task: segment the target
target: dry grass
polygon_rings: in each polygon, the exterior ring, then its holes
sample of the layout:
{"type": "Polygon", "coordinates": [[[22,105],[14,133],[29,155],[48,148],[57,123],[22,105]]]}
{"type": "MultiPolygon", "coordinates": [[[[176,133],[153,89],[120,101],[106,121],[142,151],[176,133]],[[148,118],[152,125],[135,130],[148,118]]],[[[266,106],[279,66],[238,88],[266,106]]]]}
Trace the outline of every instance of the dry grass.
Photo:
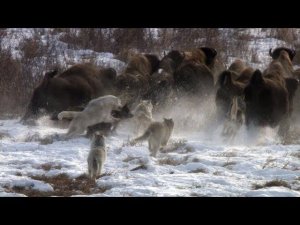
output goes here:
{"type": "Polygon", "coordinates": [[[132,140],[130,140],[129,135],[126,141],[123,141],[122,146],[122,147],[135,146],[142,145],[141,141],[140,143],[138,143],[132,140]]]}
{"type": "Polygon", "coordinates": [[[300,151],[292,153],[290,155],[299,159],[300,159],[300,151]]]}
{"type": "Polygon", "coordinates": [[[63,167],[60,165],[56,165],[49,163],[43,163],[45,164],[41,164],[38,168],[42,169],[46,171],[50,171],[52,169],[58,169],[59,170],[63,167]]]}
{"type": "Polygon", "coordinates": [[[161,165],[168,165],[177,166],[183,164],[185,164],[188,158],[188,156],[185,156],[185,157],[178,159],[173,158],[169,157],[166,157],[158,160],[158,163],[161,165]]]}
{"type": "Polygon", "coordinates": [[[195,192],[191,192],[193,193],[190,193],[190,197],[207,197],[205,195],[196,193],[195,192]]]}
{"type": "Polygon", "coordinates": [[[145,170],[147,169],[147,166],[143,164],[141,165],[140,165],[130,170],[130,171],[134,171],[142,169],[145,170]]]}
{"type": "Polygon", "coordinates": [[[139,162],[143,162],[142,161],[141,157],[139,157],[127,156],[126,158],[121,161],[125,162],[129,162],[133,160],[138,160],[139,162]]]}
{"type": "Polygon", "coordinates": [[[202,161],[198,158],[194,158],[193,157],[192,162],[199,162],[202,161]]]}
{"type": "Polygon", "coordinates": [[[227,151],[229,152],[224,152],[220,154],[220,156],[225,157],[236,157],[237,155],[237,153],[232,151],[227,151]]]}
{"type": "Polygon", "coordinates": [[[217,170],[218,171],[213,172],[213,175],[218,176],[222,175],[222,172],[217,170]]]}
{"type": "Polygon", "coordinates": [[[40,143],[40,144],[44,145],[51,144],[55,141],[58,141],[62,139],[58,134],[51,134],[53,135],[49,135],[42,138],[41,137],[39,141],[40,143]]]}
{"type": "Polygon", "coordinates": [[[22,173],[20,172],[16,172],[16,174],[14,175],[18,176],[22,176],[22,173]]]}
{"type": "Polygon", "coordinates": [[[21,187],[19,186],[15,186],[11,188],[7,188],[6,186],[6,191],[9,192],[23,194],[29,197],[48,197],[52,196],[52,192],[42,192],[37,190],[33,190],[32,188],[21,187]]]}
{"type": "Polygon", "coordinates": [[[4,138],[10,138],[11,137],[8,133],[1,131],[0,134],[0,140],[4,138]]]}
{"type": "Polygon", "coordinates": [[[223,167],[225,167],[230,170],[232,170],[234,165],[236,165],[236,162],[232,161],[231,160],[230,162],[228,157],[228,161],[223,164],[223,167]]]}
{"type": "Polygon", "coordinates": [[[197,168],[197,169],[189,171],[189,173],[208,173],[208,171],[202,168],[197,168]]]}
{"type": "Polygon", "coordinates": [[[30,134],[28,133],[25,138],[24,141],[25,142],[36,142],[41,140],[41,138],[39,134],[38,133],[30,134]]]}
{"type": "Polygon", "coordinates": [[[252,186],[253,190],[254,188],[255,190],[264,188],[269,187],[279,186],[286,187],[290,189],[291,189],[291,187],[287,182],[282,180],[276,180],[278,179],[270,181],[269,181],[262,185],[258,184],[253,184],[252,186]]]}
{"type": "Polygon", "coordinates": [[[194,147],[190,146],[186,146],[184,149],[186,150],[186,153],[193,152],[195,151],[194,147]]]}
{"type": "Polygon", "coordinates": [[[57,134],[48,135],[44,137],[41,137],[39,133],[30,134],[28,133],[25,138],[24,141],[25,142],[38,142],[42,145],[52,144],[54,141],[58,141],[61,140],[61,137],[57,134]]]}
{"type": "MultiPolygon", "coordinates": [[[[76,178],[71,178],[66,174],[61,174],[51,177],[47,177],[43,175],[41,176],[31,176],[32,179],[42,181],[49,184],[53,187],[54,191],[46,192],[31,189],[33,187],[20,187],[16,186],[12,187],[6,187],[7,191],[12,192],[23,194],[29,197],[40,197],[61,196],[68,197],[74,195],[80,195],[84,194],[88,195],[98,193],[102,193],[106,191],[106,189],[95,187],[95,182],[91,180],[84,174],[76,178]]],[[[99,177],[105,176],[107,174],[104,174],[99,177]]]]}
{"type": "Polygon", "coordinates": [[[193,149],[191,146],[186,146],[187,140],[185,139],[177,139],[179,140],[174,140],[170,141],[170,143],[165,147],[160,150],[160,152],[164,153],[173,152],[178,150],[182,150],[184,146],[186,148],[184,148],[186,152],[190,152],[194,150],[193,149]]]}
{"type": "Polygon", "coordinates": [[[237,163],[233,161],[227,161],[229,162],[225,162],[223,165],[223,167],[227,167],[233,165],[235,165],[237,163]]]}
{"type": "Polygon", "coordinates": [[[264,169],[268,166],[269,167],[274,167],[274,163],[276,160],[274,157],[273,159],[270,157],[268,157],[266,161],[262,167],[262,169],[264,169]]]}

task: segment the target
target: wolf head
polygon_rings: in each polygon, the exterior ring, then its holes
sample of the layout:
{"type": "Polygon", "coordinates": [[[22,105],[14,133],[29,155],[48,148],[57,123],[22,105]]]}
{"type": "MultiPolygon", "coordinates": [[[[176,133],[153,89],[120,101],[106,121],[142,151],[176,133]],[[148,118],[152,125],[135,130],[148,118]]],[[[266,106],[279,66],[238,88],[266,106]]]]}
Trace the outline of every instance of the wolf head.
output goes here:
{"type": "Polygon", "coordinates": [[[120,119],[132,118],[133,116],[133,115],[130,111],[127,104],[123,105],[125,106],[118,108],[120,109],[114,110],[111,111],[111,115],[115,118],[120,119]]]}
{"type": "Polygon", "coordinates": [[[153,106],[151,102],[151,100],[143,100],[142,99],[141,104],[143,104],[151,113],[153,109],[153,106]]]}
{"type": "Polygon", "coordinates": [[[104,135],[100,132],[96,132],[93,134],[92,143],[92,148],[104,147],[105,145],[105,139],[104,135]]]}
{"type": "Polygon", "coordinates": [[[174,125],[174,122],[172,118],[166,119],[168,118],[164,118],[164,122],[167,126],[168,127],[171,129],[173,129],[174,125]]]}

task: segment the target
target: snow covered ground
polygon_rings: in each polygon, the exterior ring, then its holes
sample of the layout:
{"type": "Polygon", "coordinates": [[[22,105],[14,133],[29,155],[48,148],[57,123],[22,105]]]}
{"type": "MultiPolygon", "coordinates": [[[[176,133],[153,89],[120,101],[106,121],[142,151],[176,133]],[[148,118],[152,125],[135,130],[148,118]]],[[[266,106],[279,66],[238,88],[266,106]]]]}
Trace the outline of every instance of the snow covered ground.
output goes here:
{"type": "MultiPolygon", "coordinates": [[[[97,180],[94,189],[88,193],[79,192],[70,196],[220,196],[224,197],[235,196],[287,196],[300,197],[300,145],[279,145],[276,136],[276,131],[269,128],[263,129],[251,136],[243,127],[237,136],[236,141],[230,144],[223,141],[220,135],[220,128],[208,133],[203,130],[188,132],[175,127],[174,134],[165,150],[159,154],[156,158],[150,157],[146,142],[132,146],[127,143],[134,136],[128,127],[129,121],[122,125],[116,134],[107,138],[108,157],[104,167],[104,175],[97,180]]],[[[66,141],[43,142],[47,136],[62,135],[67,131],[66,127],[60,128],[52,123],[46,117],[40,119],[38,125],[33,127],[21,125],[17,120],[0,120],[0,196],[25,196],[20,190],[35,190],[41,193],[48,192],[55,196],[53,184],[34,177],[53,177],[63,174],[72,179],[78,177],[87,172],[87,157],[90,146],[90,140],[84,137],[77,138],[66,141]]],[[[72,189],[76,191],[76,186],[72,189]]]]}

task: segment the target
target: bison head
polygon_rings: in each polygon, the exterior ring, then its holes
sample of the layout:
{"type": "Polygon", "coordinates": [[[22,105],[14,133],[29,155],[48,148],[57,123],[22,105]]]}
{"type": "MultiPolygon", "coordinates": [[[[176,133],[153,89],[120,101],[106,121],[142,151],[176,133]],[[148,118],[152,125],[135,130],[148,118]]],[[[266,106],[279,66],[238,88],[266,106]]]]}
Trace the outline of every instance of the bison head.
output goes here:
{"type": "Polygon", "coordinates": [[[50,72],[45,74],[43,81],[39,85],[34,91],[22,121],[25,122],[29,119],[36,119],[43,112],[48,114],[52,114],[52,117],[55,118],[57,113],[67,109],[69,107],[81,105],[87,103],[91,98],[90,94],[88,90],[81,89],[76,86],[72,86],[68,81],[63,78],[58,77],[54,75],[54,72],[50,72]]]}
{"type": "Polygon", "coordinates": [[[212,64],[217,54],[217,52],[214,48],[206,47],[202,47],[198,49],[201,49],[203,51],[206,57],[206,61],[205,64],[209,66],[210,65],[212,64]]]}
{"type": "Polygon", "coordinates": [[[281,51],[286,51],[289,55],[290,60],[292,61],[295,55],[296,55],[296,51],[295,50],[283,47],[278,47],[280,48],[276,48],[273,52],[272,49],[272,47],[269,51],[269,55],[274,59],[278,59],[279,56],[281,51]]]}
{"type": "Polygon", "coordinates": [[[165,58],[171,58],[169,59],[173,60],[175,68],[177,68],[183,61],[185,56],[184,53],[177,50],[173,50],[169,52],[162,60],[165,58]]]}
{"type": "Polygon", "coordinates": [[[156,71],[158,70],[160,61],[158,57],[158,56],[151,54],[145,54],[146,59],[147,58],[151,65],[151,74],[152,74],[156,71]]]}
{"type": "Polygon", "coordinates": [[[23,115],[22,121],[24,122],[31,118],[34,119],[43,111],[45,111],[44,109],[46,108],[47,104],[47,94],[46,92],[49,81],[51,79],[58,73],[58,70],[56,69],[52,71],[50,71],[45,73],[44,78],[40,85],[35,89],[32,95],[31,99],[24,116],[23,115]]]}

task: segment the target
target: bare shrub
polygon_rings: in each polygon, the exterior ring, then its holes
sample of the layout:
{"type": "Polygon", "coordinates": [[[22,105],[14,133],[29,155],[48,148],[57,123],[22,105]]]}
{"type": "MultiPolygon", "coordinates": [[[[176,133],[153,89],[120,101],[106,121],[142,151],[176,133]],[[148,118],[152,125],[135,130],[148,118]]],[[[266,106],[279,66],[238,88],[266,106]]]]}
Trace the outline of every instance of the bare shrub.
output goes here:
{"type": "Polygon", "coordinates": [[[292,44],[297,38],[296,30],[292,28],[275,28],[271,29],[271,36],[280,40],[282,40],[290,44],[292,44]]]}
{"type": "Polygon", "coordinates": [[[189,156],[186,156],[179,158],[165,157],[161,159],[158,160],[159,164],[164,165],[168,165],[177,166],[181,164],[186,164],[188,157],[189,156]]]}
{"type": "Polygon", "coordinates": [[[189,171],[189,173],[208,173],[208,171],[202,168],[197,168],[197,169],[189,171]]]}
{"type": "Polygon", "coordinates": [[[7,186],[5,187],[6,191],[11,192],[20,193],[25,195],[29,197],[40,197],[59,196],[70,197],[68,196],[86,194],[102,193],[107,190],[103,188],[95,187],[95,183],[91,180],[84,174],[75,178],[71,178],[66,174],[60,174],[52,177],[47,177],[43,175],[41,176],[31,176],[32,179],[42,181],[49,184],[53,187],[54,191],[48,191],[46,192],[33,189],[33,187],[23,187],[17,186],[9,187],[7,186]]]}
{"type": "Polygon", "coordinates": [[[269,181],[261,185],[259,184],[254,184],[253,183],[252,188],[256,190],[259,189],[261,189],[266,187],[281,186],[286,187],[290,189],[291,189],[291,187],[287,182],[282,180],[276,180],[278,179],[270,181],[269,181]]]}
{"type": "Polygon", "coordinates": [[[4,49],[0,49],[0,115],[6,114],[9,112],[13,113],[17,113],[21,111],[24,93],[22,93],[22,87],[23,83],[22,78],[20,61],[13,58],[9,50],[4,49]]]}

